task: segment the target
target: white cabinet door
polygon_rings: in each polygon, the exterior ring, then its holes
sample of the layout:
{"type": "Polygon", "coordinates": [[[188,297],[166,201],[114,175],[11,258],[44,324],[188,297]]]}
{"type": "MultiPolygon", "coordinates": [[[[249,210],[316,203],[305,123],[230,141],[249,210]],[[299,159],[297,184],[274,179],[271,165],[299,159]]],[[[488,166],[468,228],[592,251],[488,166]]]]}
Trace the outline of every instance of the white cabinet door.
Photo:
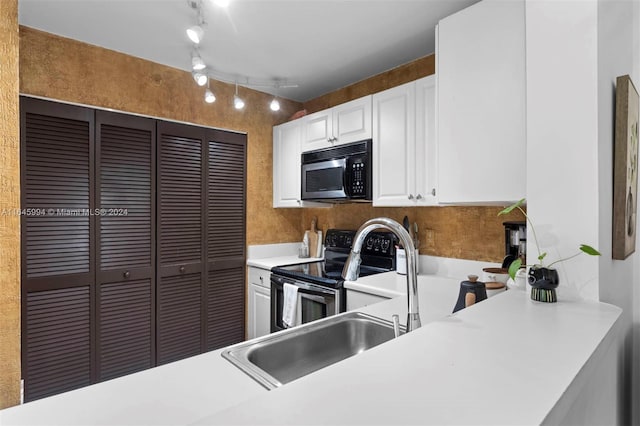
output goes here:
{"type": "Polygon", "coordinates": [[[248,304],[247,309],[247,338],[250,339],[270,333],[270,271],[264,269],[253,267],[248,267],[247,300],[248,304]]]}
{"type": "Polygon", "coordinates": [[[372,99],[370,95],[324,110],[302,117],[303,125],[301,150],[304,152],[372,138],[372,99]]]}
{"type": "Polygon", "coordinates": [[[525,160],[526,152],[525,125],[525,27],[524,0],[505,1],[499,0],[484,0],[440,21],[437,28],[436,67],[438,95],[438,199],[440,203],[507,203],[524,197],[526,188],[525,160]]]}
{"type": "Polygon", "coordinates": [[[302,119],[302,142],[301,149],[303,153],[312,150],[324,148],[332,146],[333,130],[333,123],[332,110],[328,109],[305,116],[302,119]]]}
{"type": "Polygon", "coordinates": [[[270,318],[271,302],[270,289],[258,286],[252,285],[253,289],[252,292],[254,300],[253,305],[253,326],[250,330],[252,331],[253,337],[259,337],[270,334],[270,318]]]}
{"type": "Polygon", "coordinates": [[[273,128],[273,207],[301,207],[301,153],[300,148],[301,140],[302,122],[298,120],[282,124],[273,128]]]}
{"type": "Polygon", "coordinates": [[[437,201],[436,192],[437,184],[436,157],[437,153],[436,130],[436,79],[434,74],[416,81],[415,87],[416,91],[416,170],[416,206],[436,205],[437,201]]]}
{"type": "Polygon", "coordinates": [[[340,105],[333,108],[333,130],[334,144],[344,144],[372,138],[372,96],[366,96],[340,105]]]}
{"type": "Polygon", "coordinates": [[[416,185],[415,172],[415,82],[411,82],[373,95],[373,206],[415,206],[416,185]]]}

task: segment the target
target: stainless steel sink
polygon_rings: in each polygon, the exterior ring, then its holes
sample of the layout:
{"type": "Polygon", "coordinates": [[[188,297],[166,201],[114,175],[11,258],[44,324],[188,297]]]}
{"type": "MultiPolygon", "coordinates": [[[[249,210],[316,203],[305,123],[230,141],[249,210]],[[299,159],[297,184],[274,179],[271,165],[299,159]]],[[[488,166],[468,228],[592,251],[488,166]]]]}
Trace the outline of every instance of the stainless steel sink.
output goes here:
{"type": "Polygon", "coordinates": [[[234,346],[222,352],[222,356],[227,359],[251,377],[268,389],[272,389],[362,352],[394,338],[393,323],[365,314],[354,312],[301,326],[234,346]]]}

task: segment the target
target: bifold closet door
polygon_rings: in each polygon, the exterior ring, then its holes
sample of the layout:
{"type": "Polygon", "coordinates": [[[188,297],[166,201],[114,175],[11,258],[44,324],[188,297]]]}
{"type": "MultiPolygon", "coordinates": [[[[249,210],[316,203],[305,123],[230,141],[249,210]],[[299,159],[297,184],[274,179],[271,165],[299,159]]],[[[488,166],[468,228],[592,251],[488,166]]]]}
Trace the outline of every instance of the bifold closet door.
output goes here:
{"type": "Polygon", "coordinates": [[[95,369],[92,362],[94,325],[91,319],[95,310],[94,295],[94,244],[93,233],[95,217],[89,213],[94,207],[94,152],[94,112],[90,109],[28,98],[21,98],[21,216],[22,344],[22,370],[25,383],[25,400],[29,401],[84,386],[95,381],[95,369]]]}
{"type": "Polygon", "coordinates": [[[212,350],[243,341],[245,333],[245,285],[246,257],[245,253],[246,225],[246,135],[218,130],[208,130],[207,136],[207,287],[206,350],[212,350]]]}
{"type": "Polygon", "coordinates": [[[204,319],[205,315],[203,302],[205,291],[203,281],[205,270],[205,174],[203,150],[206,129],[186,125],[158,121],[157,125],[158,139],[158,190],[157,259],[158,263],[157,294],[157,363],[162,364],[201,353],[203,349],[204,319]]]}
{"type": "Polygon", "coordinates": [[[97,182],[96,211],[97,246],[96,309],[96,359],[98,382],[155,366],[155,160],[156,122],[152,119],[96,110],[96,162],[97,182]]]}

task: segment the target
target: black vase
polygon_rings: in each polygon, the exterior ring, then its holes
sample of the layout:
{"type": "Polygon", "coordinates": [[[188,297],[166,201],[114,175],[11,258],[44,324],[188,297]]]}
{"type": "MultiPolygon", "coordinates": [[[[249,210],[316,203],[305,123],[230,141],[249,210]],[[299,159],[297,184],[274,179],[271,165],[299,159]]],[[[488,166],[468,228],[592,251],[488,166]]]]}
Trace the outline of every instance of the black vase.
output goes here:
{"type": "Polygon", "coordinates": [[[558,302],[555,289],[559,284],[559,278],[557,270],[538,266],[534,266],[529,269],[528,278],[528,283],[532,286],[531,295],[531,299],[536,301],[550,303],[558,302]]]}

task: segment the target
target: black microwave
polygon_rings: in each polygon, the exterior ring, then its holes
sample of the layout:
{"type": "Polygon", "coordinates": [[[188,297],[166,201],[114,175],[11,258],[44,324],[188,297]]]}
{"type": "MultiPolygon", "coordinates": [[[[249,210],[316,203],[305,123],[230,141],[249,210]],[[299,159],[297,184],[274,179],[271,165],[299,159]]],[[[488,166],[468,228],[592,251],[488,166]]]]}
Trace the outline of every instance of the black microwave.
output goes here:
{"type": "Polygon", "coordinates": [[[301,188],[302,200],[307,200],[331,202],[358,201],[372,201],[372,195],[372,139],[360,141],[302,153],[301,178],[301,188]]]}

